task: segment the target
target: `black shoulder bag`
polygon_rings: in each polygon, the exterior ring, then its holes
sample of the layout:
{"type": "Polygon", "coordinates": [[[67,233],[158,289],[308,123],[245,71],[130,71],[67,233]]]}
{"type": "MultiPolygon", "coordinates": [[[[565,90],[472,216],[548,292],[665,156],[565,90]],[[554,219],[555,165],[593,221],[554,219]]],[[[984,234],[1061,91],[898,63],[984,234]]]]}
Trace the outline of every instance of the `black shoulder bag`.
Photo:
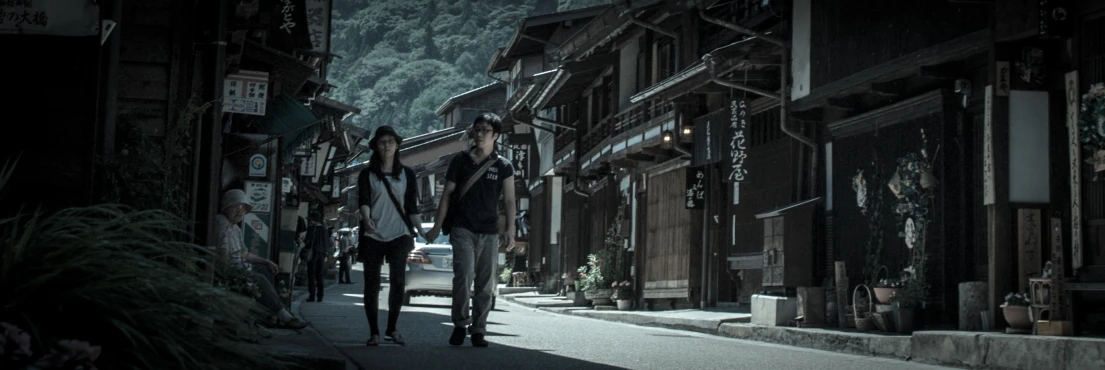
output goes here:
{"type": "Polygon", "coordinates": [[[488,168],[498,161],[498,158],[488,158],[485,164],[476,171],[469,179],[464,186],[458,196],[453,197],[450,201],[450,206],[447,212],[447,214],[442,224],[442,231],[444,235],[449,235],[455,221],[456,214],[460,201],[463,197],[474,184],[477,181],[481,178],[488,168]]]}
{"type": "MultiPolygon", "coordinates": [[[[407,251],[414,250],[414,242],[415,228],[412,224],[409,216],[401,206],[399,201],[394,193],[390,182],[382,172],[382,171],[376,173],[380,178],[393,204],[406,225],[408,226],[407,234],[411,236],[406,244],[407,251]]],[[[413,181],[409,177],[405,168],[398,169],[403,172],[403,176],[407,177],[406,181],[413,181]]]]}

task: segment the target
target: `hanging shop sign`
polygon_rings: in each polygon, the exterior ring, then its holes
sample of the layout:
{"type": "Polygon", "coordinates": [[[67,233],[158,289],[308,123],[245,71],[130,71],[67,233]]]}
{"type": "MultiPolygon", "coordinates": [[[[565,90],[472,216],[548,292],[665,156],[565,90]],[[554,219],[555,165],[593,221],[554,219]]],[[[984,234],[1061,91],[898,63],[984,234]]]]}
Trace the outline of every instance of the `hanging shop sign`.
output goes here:
{"type": "Polygon", "coordinates": [[[705,185],[706,167],[689,167],[686,172],[685,199],[685,209],[704,209],[705,205],[705,197],[706,189],[705,185]]]}
{"type": "Polygon", "coordinates": [[[269,0],[268,8],[272,14],[267,41],[268,45],[282,51],[301,50],[313,50],[307,16],[307,0],[269,0]]]}
{"type": "Polygon", "coordinates": [[[100,31],[100,21],[99,8],[94,1],[86,0],[0,0],[0,34],[29,34],[63,36],[86,36],[97,35],[100,31]]]}
{"type": "Polygon", "coordinates": [[[722,137],[728,124],[730,110],[727,106],[726,108],[704,115],[694,120],[694,130],[693,134],[694,142],[691,166],[699,166],[716,163],[722,160],[723,152],[722,137]]]}
{"type": "Polygon", "coordinates": [[[272,183],[265,182],[245,181],[245,193],[247,194],[249,202],[252,208],[252,213],[268,213],[272,211],[272,199],[273,195],[272,188],[272,183]]]}
{"type": "Polygon", "coordinates": [[[1078,71],[1073,71],[1066,74],[1065,82],[1066,90],[1068,136],[1071,196],[1071,267],[1075,271],[1083,265],[1082,251],[1081,208],[1081,146],[1079,122],[1079,102],[1078,71]]]}
{"type": "Polygon", "coordinates": [[[262,154],[255,154],[250,158],[249,165],[249,177],[265,177],[267,174],[267,157],[262,154]]]}
{"type": "Polygon", "coordinates": [[[266,103],[268,98],[269,76],[268,72],[242,70],[238,73],[227,75],[224,81],[224,91],[223,112],[264,116],[266,111],[266,103]]]}
{"type": "Polygon", "coordinates": [[[751,112],[746,100],[734,100],[730,102],[729,113],[729,117],[723,143],[724,147],[723,167],[724,171],[723,181],[730,182],[742,182],[746,181],[747,171],[744,165],[747,154],[745,135],[745,130],[747,126],[747,122],[751,112]]]}
{"type": "Polygon", "coordinates": [[[306,0],[306,15],[309,37],[312,48],[310,49],[315,52],[324,53],[329,50],[331,4],[331,0],[306,0]]]}

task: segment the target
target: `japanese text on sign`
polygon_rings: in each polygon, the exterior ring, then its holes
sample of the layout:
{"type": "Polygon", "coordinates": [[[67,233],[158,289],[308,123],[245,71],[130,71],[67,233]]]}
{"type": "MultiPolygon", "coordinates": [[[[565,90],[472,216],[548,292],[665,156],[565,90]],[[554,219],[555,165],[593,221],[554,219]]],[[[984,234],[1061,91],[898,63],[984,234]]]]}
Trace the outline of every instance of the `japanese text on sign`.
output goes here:
{"type": "Polygon", "coordinates": [[[224,84],[224,98],[223,111],[227,112],[254,115],[264,115],[268,93],[268,72],[262,72],[242,70],[238,73],[227,75],[224,84]]]}
{"type": "Polygon", "coordinates": [[[78,0],[0,0],[0,34],[29,34],[63,36],[89,36],[99,34],[101,26],[99,7],[94,1],[78,0]]]}
{"type": "Polygon", "coordinates": [[[527,144],[513,144],[514,158],[513,164],[515,168],[516,178],[524,179],[528,179],[527,173],[528,167],[527,168],[528,153],[531,146],[527,144]]]}
{"type": "Polygon", "coordinates": [[[297,25],[293,19],[293,14],[295,10],[295,5],[291,3],[291,0],[282,0],[284,5],[281,9],[282,18],[283,20],[281,24],[280,29],[290,34],[297,25]]]}
{"type": "Polygon", "coordinates": [[[748,114],[747,103],[743,100],[735,100],[731,102],[729,131],[730,139],[728,143],[727,153],[728,157],[726,181],[733,182],[744,182],[747,171],[744,167],[744,162],[747,156],[746,151],[744,130],[747,125],[748,114]]]}
{"type": "Polygon", "coordinates": [[[308,28],[312,50],[318,52],[327,52],[329,40],[330,6],[330,0],[308,0],[306,4],[306,9],[308,28]]]}
{"type": "Polygon", "coordinates": [[[685,193],[686,209],[703,209],[705,205],[705,167],[693,167],[687,169],[686,186],[685,193]]]}

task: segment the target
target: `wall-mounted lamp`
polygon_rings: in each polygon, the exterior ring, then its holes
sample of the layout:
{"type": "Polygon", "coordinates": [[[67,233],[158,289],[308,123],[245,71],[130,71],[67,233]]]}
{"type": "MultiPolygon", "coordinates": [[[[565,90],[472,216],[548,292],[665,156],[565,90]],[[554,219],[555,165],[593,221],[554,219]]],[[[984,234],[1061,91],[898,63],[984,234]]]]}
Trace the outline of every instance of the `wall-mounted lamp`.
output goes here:
{"type": "Polygon", "coordinates": [[[686,143],[693,141],[693,125],[684,125],[682,128],[682,134],[679,141],[686,143]]]}
{"type": "Polygon", "coordinates": [[[672,149],[674,146],[674,134],[670,131],[663,131],[662,136],[661,149],[672,149]]]}

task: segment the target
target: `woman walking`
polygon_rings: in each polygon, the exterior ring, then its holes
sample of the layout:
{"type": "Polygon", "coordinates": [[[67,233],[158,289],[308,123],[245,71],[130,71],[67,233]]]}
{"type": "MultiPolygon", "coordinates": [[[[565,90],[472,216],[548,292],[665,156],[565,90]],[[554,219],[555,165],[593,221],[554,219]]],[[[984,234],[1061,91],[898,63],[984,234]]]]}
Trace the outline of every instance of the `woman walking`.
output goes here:
{"type": "Polygon", "coordinates": [[[364,263],[365,286],[364,291],[364,305],[370,328],[370,337],[366,345],[379,346],[378,306],[381,283],[381,265],[386,258],[389,268],[388,322],[384,332],[386,340],[405,346],[405,341],[396,328],[405,289],[405,259],[413,247],[412,231],[424,235],[424,230],[414,225],[422,225],[417,203],[418,198],[415,172],[411,169],[401,164],[398,157],[398,148],[403,139],[389,126],[380,126],[368,144],[373,152],[367,167],[359,173],[358,181],[359,209],[362,218],[358,260],[364,263]]]}

